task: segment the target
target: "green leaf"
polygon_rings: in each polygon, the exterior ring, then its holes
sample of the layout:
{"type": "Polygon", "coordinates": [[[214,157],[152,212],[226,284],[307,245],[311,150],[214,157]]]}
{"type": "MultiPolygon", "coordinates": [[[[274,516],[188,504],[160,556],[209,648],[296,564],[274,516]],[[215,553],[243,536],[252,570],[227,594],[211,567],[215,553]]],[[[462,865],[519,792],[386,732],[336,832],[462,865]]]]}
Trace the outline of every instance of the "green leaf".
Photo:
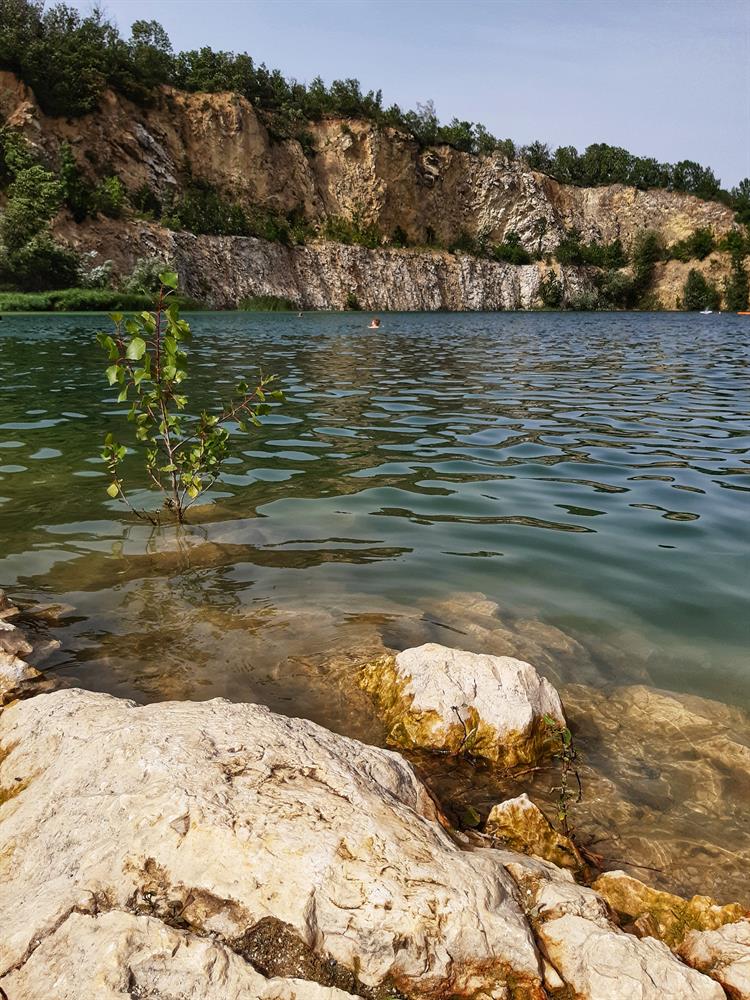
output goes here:
{"type": "Polygon", "coordinates": [[[119,393],[117,398],[117,402],[123,402],[127,400],[128,394],[128,388],[126,385],[119,393]]]}
{"type": "Polygon", "coordinates": [[[135,385],[138,386],[147,374],[147,371],[145,367],[134,369],[133,373],[133,377],[135,385]]]}
{"type": "Polygon", "coordinates": [[[126,357],[130,360],[139,361],[144,356],[146,349],[146,343],[144,339],[139,336],[134,336],[128,344],[126,352],[126,357]]]}
{"type": "Polygon", "coordinates": [[[119,364],[113,364],[107,368],[105,373],[108,380],[110,386],[114,385],[117,382],[119,373],[119,364]]]}
{"type": "Polygon", "coordinates": [[[112,498],[118,497],[119,492],[119,488],[117,482],[112,482],[107,488],[107,494],[112,498]]]}
{"type": "Polygon", "coordinates": [[[169,272],[164,272],[159,275],[159,279],[164,286],[172,289],[176,289],[178,284],[178,276],[176,272],[167,271],[169,272]]]}
{"type": "Polygon", "coordinates": [[[109,317],[115,325],[119,325],[122,321],[124,317],[122,313],[114,312],[110,314],[109,313],[109,317]]]}

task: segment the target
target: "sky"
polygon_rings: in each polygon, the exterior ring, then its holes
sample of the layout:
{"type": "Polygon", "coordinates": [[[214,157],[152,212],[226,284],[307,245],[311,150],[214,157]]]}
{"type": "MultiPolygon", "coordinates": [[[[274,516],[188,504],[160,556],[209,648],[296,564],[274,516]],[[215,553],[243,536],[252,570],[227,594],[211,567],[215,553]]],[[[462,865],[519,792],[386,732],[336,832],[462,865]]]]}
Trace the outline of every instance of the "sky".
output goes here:
{"type": "MultiPolygon", "coordinates": [[[[454,117],[481,122],[494,134],[523,144],[538,138],[553,146],[605,142],[666,161],[692,159],[712,167],[727,188],[750,174],[750,2],[746,0],[371,0],[102,0],[101,6],[126,36],[133,19],[158,19],[168,31],[175,50],[202,47],[248,52],[254,59],[301,81],[357,77],[366,89],[382,89],[385,105],[395,102],[405,108],[432,98],[442,121],[454,117]]],[[[73,5],[88,13],[92,0],[74,0],[73,5]]]]}

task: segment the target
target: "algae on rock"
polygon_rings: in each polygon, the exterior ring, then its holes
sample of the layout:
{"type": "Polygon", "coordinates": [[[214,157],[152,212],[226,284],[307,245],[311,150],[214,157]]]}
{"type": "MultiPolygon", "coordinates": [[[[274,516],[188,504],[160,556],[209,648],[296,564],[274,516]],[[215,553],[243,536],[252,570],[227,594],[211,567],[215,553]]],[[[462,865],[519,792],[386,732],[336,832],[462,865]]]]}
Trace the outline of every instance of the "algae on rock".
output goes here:
{"type": "Polygon", "coordinates": [[[544,719],[545,715],[565,725],[562,705],[555,689],[528,663],[512,658],[466,652],[432,643],[391,655],[382,656],[365,665],[359,675],[360,686],[372,695],[388,729],[388,741],[392,745],[406,749],[425,749],[480,758],[508,767],[523,763],[533,763],[551,752],[553,742],[544,719]]]}

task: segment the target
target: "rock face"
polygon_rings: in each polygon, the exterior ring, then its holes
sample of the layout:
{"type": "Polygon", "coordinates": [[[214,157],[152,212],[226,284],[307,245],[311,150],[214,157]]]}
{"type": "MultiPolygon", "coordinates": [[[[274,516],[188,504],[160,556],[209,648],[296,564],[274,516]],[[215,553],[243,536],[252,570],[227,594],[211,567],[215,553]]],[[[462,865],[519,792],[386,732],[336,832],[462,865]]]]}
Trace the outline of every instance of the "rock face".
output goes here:
{"type": "Polygon", "coordinates": [[[73,913],[38,946],[23,965],[3,978],[3,990],[14,1000],[120,1000],[124,997],[193,1000],[346,1000],[351,994],[311,982],[292,978],[266,978],[234,952],[217,942],[175,929],[152,917],[112,911],[97,915],[73,913]]]}
{"type": "Polygon", "coordinates": [[[546,271],[555,271],[567,302],[591,293],[594,287],[590,269],[578,267],[550,268],[543,264],[512,266],[461,254],[410,250],[375,250],[327,242],[292,247],[249,237],[196,236],[186,232],[174,232],[153,224],[101,221],[94,224],[58,227],[61,235],[72,245],[85,252],[93,250],[116,263],[119,272],[128,273],[138,258],[155,255],[172,262],[179,272],[185,294],[210,302],[215,308],[234,308],[247,297],[270,295],[288,299],[299,309],[336,310],[348,308],[354,298],[362,309],[402,311],[467,310],[507,310],[531,308],[538,303],[539,284],[546,271]]]}
{"type": "Polygon", "coordinates": [[[603,873],[592,886],[607,902],[623,922],[633,925],[634,931],[641,937],[656,937],[674,949],[679,946],[690,931],[712,931],[750,916],[744,908],[736,903],[723,906],[706,896],[695,896],[689,899],[654,889],[621,871],[603,873]]]}
{"type": "Polygon", "coordinates": [[[360,673],[359,684],[374,697],[389,730],[389,743],[406,748],[420,748],[484,758],[507,766],[534,761],[550,748],[550,731],[544,720],[545,715],[564,725],[563,709],[557,692],[530,664],[513,658],[471,653],[431,643],[393,655],[381,657],[366,666],[360,673]]]}
{"type": "MultiPolygon", "coordinates": [[[[75,121],[44,116],[30,91],[10,72],[0,71],[0,119],[23,132],[48,162],[57,163],[62,143],[69,143],[82,174],[93,183],[105,168],[116,173],[131,193],[145,185],[163,200],[185,189],[190,176],[209,183],[249,213],[301,214],[314,225],[336,216],[357,217],[389,238],[399,227],[415,246],[451,245],[465,232],[498,242],[515,230],[529,251],[552,252],[566,229],[577,227],[586,239],[622,240],[626,246],[645,228],[659,229],[669,243],[681,239],[700,226],[710,226],[719,237],[733,226],[733,212],[722,204],[663,190],[642,191],[618,185],[589,189],[563,185],[499,154],[476,156],[445,146],[424,149],[400,132],[359,121],[328,120],[306,123],[311,142],[306,152],[297,140],[275,140],[247,100],[233,93],[187,94],[164,87],[152,106],[143,108],[112,92],[106,94],[98,111],[75,121]]],[[[301,308],[340,309],[352,294],[366,309],[517,309],[538,303],[539,267],[512,267],[459,255],[406,251],[373,251],[321,243],[293,248],[248,239],[177,236],[155,226],[99,220],[79,227],[61,218],[56,229],[71,242],[115,261],[119,271],[129,270],[151,243],[172,252],[188,291],[219,307],[232,307],[249,295],[282,295],[301,308]]],[[[587,268],[565,268],[561,277],[566,302],[593,291],[587,268]]],[[[665,277],[663,303],[673,309],[677,274],[685,278],[689,266],[676,264],[665,277]]]]}
{"type": "Polygon", "coordinates": [[[494,806],[485,822],[484,833],[499,841],[509,849],[531,855],[535,855],[560,867],[579,873],[585,869],[585,863],[573,841],[555,830],[541,811],[525,793],[494,806]]]}
{"type": "Polygon", "coordinates": [[[22,969],[37,950],[74,912],[91,916],[119,910],[158,918],[199,935],[209,935],[238,954],[255,953],[265,918],[285,926],[300,952],[353,972],[366,988],[393,986],[409,996],[485,993],[495,997],[541,997],[539,958],[512,880],[489,852],[462,852],[435,821],[435,806],[409,765],[394,754],[338,737],[312,724],[277,716],[262,707],[221,702],[160,704],[137,708],[130,702],[74,690],[40,696],[11,706],[0,716],[0,787],[9,788],[20,776],[23,789],[1,808],[0,911],[5,915],[0,950],[0,972],[22,969]]]}
{"type": "Polygon", "coordinates": [[[724,987],[727,995],[732,1000],[750,1000],[750,921],[744,920],[737,923],[728,924],[714,931],[690,931],[678,952],[688,964],[713,977],[724,987]]]}

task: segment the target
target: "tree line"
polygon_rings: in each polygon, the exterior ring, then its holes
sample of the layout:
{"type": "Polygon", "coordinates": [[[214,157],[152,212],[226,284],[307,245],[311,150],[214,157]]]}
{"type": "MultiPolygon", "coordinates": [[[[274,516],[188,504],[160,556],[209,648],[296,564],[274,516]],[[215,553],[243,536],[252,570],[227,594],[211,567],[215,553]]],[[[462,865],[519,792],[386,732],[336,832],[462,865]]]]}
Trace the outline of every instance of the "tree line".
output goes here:
{"type": "Polygon", "coordinates": [[[382,91],[364,91],[357,79],[335,80],[328,86],[319,76],[306,85],[255,62],[249,54],[215,51],[208,47],[175,53],[166,30],[156,21],[136,20],[126,40],[99,9],[86,16],[61,2],[46,8],[42,0],[0,0],[0,68],[12,70],[32,88],[42,109],[49,115],[75,117],[94,111],[108,86],[142,105],[153,102],[159,86],[167,84],[189,92],[233,91],[244,96],[263,114],[270,131],[279,138],[295,138],[309,147],[306,123],[331,116],[365,120],[403,130],[422,146],[444,144],[475,155],[499,152],[566,183],[589,187],[621,182],[642,189],[658,187],[722,201],[736,209],[739,222],[750,224],[750,180],[746,179],[730,191],[724,190],[712,170],[688,159],[672,164],[634,155],[619,147],[597,142],[579,153],[572,145],[553,150],[540,140],[519,147],[510,139],[497,139],[482,124],[458,119],[441,124],[431,100],[408,111],[395,104],[385,106],[382,91]]]}

